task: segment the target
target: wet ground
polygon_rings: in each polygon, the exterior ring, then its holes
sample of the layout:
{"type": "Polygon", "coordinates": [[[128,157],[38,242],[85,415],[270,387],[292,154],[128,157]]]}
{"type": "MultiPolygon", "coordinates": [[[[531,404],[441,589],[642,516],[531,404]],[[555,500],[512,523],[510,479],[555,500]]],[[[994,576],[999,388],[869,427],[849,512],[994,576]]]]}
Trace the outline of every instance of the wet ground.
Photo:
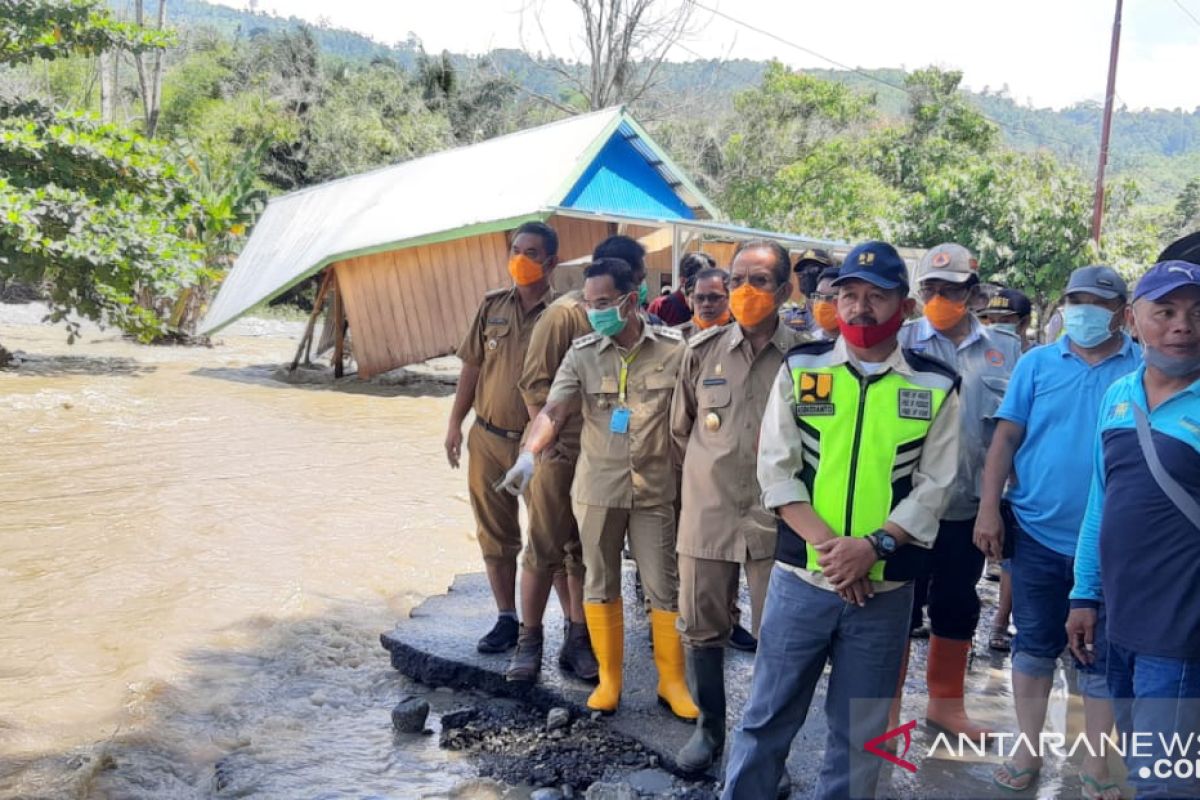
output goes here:
{"type": "MultiPolygon", "coordinates": [[[[510,743],[525,757],[523,764],[509,764],[503,774],[506,780],[551,787],[570,781],[576,773],[558,766],[558,741],[545,739],[545,714],[554,707],[567,708],[575,719],[590,719],[584,703],[592,687],[558,670],[554,659],[561,641],[561,612],[552,602],[547,612],[543,668],[537,685],[512,684],[503,679],[508,656],[477,654],[473,642],[490,626],[494,614],[485,577],[478,573],[458,576],[449,592],[425,601],[381,639],[399,672],[425,685],[473,689],[501,699],[499,708],[524,707],[523,713],[504,712],[504,724],[516,730],[507,737],[479,737],[464,748],[485,769],[512,754],[510,743]]],[[[614,745],[630,764],[605,752],[596,757],[607,782],[627,781],[651,765],[668,783],[655,791],[643,791],[645,797],[711,796],[721,787],[719,770],[699,778],[678,773],[673,756],[691,734],[691,726],[671,716],[656,703],[654,668],[645,619],[633,601],[632,569],[628,564],[625,573],[626,646],[623,691],[619,711],[602,722],[623,741],[642,746],[636,751],[614,745]]],[[[1013,796],[991,785],[991,774],[1003,761],[993,750],[984,756],[965,750],[960,755],[936,746],[937,732],[924,724],[926,641],[914,640],[900,723],[917,720],[907,758],[918,767],[915,773],[889,765],[884,768],[881,798],[992,798],[1013,796]]],[[[967,678],[967,705],[973,717],[999,731],[1016,732],[1007,655],[988,650],[986,638],[997,596],[997,584],[985,581],[979,584],[985,607],[967,678]]],[[[827,728],[823,707],[826,680],[822,678],[804,727],[794,741],[787,764],[797,798],[814,797],[827,728]]],[[[1059,671],[1046,730],[1072,737],[1082,728],[1081,705],[1069,691],[1070,671],[1059,671]]],[[[1018,796],[1048,798],[1081,796],[1077,762],[1049,759],[1036,790],[1018,796]]],[[[730,650],[726,654],[726,681],[730,725],[735,724],[749,692],[753,655],[730,650]]],[[[597,768],[589,762],[580,771],[597,768]]]]}

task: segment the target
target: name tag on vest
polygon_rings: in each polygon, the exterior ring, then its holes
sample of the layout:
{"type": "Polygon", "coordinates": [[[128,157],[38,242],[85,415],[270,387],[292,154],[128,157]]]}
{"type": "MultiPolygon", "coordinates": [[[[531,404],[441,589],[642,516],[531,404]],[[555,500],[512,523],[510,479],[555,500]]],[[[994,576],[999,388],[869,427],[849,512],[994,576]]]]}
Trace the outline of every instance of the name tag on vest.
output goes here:
{"type": "Polygon", "coordinates": [[[932,420],[933,404],[932,392],[928,390],[908,389],[900,389],[898,399],[898,416],[903,419],[932,420]]]}

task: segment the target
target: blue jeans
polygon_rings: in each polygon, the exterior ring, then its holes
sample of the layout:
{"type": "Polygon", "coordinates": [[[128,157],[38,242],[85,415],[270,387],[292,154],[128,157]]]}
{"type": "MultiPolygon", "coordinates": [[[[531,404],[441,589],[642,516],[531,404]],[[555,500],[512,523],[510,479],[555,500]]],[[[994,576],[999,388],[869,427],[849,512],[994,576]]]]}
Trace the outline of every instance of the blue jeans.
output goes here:
{"type": "Polygon", "coordinates": [[[1107,678],[1119,731],[1131,741],[1135,732],[1150,735],[1145,753],[1135,753],[1131,745],[1125,759],[1131,784],[1137,789],[1138,800],[1145,798],[1200,797],[1200,777],[1181,778],[1168,774],[1156,774],[1156,763],[1165,759],[1173,764],[1177,760],[1197,761],[1200,747],[1195,740],[1186,755],[1165,752],[1160,735],[1170,740],[1175,733],[1185,742],[1191,734],[1200,739],[1200,659],[1182,659],[1143,655],[1110,642],[1107,678]]]}
{"type": "MultiPolygon", "coordinates": [[[[1013,608],[1013,622],[1017,630],[1013,645],[1012,665],[1014,670],[1035,677],[1050,677],[1054,672],[1057,659],[1068,644],[1065,626],[1070,609],[1069,595],[1074,583],[1073,558],[1047,548],[1021,528],[1015,526],[1015,545],[1011,568],[1013,608]]],[[[1076,661],[1081,693],[1088,697],[1107,698],[1107,689],[1104,677],[1106,669],[1105,615],[1101,607],[1095,633],[1095,662],[1091,665],[1084,665],[1076,661]]]]}
{"type": "Polygon", "coordinates": [[[863,750],[865,742],[885,732],[889,707],[897,685],[902,654],[906,646],[913,593],[911,584],[874,596],[863,608],[844,602],[835,592],[819,588],[777,564],[772,571],[762,620],[750,694],[741,721],[734,732],[726,770],[724,800],[757,800],[774,797],[793,740],[804,723],[819,679],[827,661],[832,663],[825,706],[829,727],[816,796],[823,798],[874,798],[882,759],[863,750]]]}

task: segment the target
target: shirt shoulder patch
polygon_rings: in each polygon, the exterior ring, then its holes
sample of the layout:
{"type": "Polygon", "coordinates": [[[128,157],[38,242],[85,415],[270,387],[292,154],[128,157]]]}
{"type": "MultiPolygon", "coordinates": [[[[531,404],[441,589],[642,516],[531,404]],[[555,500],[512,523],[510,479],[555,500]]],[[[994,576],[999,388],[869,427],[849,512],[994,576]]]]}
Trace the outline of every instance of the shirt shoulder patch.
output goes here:
{"type": "Polygon", "coordinates": [[[684,340],[681,332],[673,328],[668,327],[664,325],[652,325],[651,328],[655,335],[681,342],[684,340]]]}
{"type": "Polygon", "coordinates": [[[713,340],[727,329],[723,326],[715,326],[696,333],[688,340],[688,348],[695,348],[704,343],[713,340]]]}
{"type": "Polygon", "coordinates": [[[583,348],[593,344],[601,340],[603,336],[597,332],[593,332],[577,338],[573,341],[572,346],[575,348],[583,348]]]}

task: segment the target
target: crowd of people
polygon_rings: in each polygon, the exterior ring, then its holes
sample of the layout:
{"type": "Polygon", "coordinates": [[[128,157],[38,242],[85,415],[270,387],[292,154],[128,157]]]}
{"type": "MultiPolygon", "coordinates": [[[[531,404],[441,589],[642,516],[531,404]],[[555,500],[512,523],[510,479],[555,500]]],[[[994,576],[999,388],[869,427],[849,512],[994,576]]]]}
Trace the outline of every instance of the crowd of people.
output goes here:
{"type": "MultiPolygon", "coordinates": [[[[498,619],[477,645],[481,653],[508,653],[508,680],[536,682],[543,660],[543,615],[553,587],[567,620],[558,665],[595,686],[586,705],[605,714],[617,712],[621,697],[625,631],[621,560],[628,547],[644,592],[662,705],[696,727],[675,760],[686,772],[705,772],[725,758],[724,798],[764,798],[787,792],[786,758],[828,664],[828,731],[817,796],[874,798],[882,762],[863,744],[897,725],[912,635],[928,611],[927,724],[974,741],[992,733],[967,713],[963,683],[982,606],[976,588],[987,561],[1004,564],[1001,605],[1011,603],[1013,695],[1019,730],[1035,740],[1043,728],[1056,662],[1069,649],[1079,670],[1089,738],[1118,731],[1200,732],[1200,266],[1175,260],[1152,265],[1131,291],[1117,271],[1100,265],[1075,270],[1063,291],[1061,336],[1034,348],[1031,303],[1019,291],[982,285],[977,260],[963,244],[945,243],[925,252],[913,275],[894,246],[870,241],[852,248],[840,265],[824,250],[806,250],[793,262],[787,248],[767,238],[742,242],[726,266],[699,252],[682,258],[679,286],[648,304],[644,248],[630,237],[614,235],[597,244],[580,290],[560,294],[550,287],[559,252],[555,230],[535,221],[514,232],[509,264],[514,286],[487,294],[458,352],[463,367],[445,441],[448,461],[457,468],[470,410],[468,486],[498,619]],[[741,718],[728,739],[723,652],[728,645],[755,651],[752,686],[741,718]],[[749,630],[742,625],[737,599],[743,573],[751,596],[749,630]],[[524,544],[517,512],[520,496],[529,511],[524,544]],[[793,281],[805,302],[793,304],[793,281]]],[[[1195,796],[1199,782],[1174,780],[1151,768],[1157,750],[1128,763],[1139,797],[1195,796]]],[[[992,776],[995,789],[1020,793],[1037,785],[1042,761],[1034,752],[1007,760],[992,776]]],[[[1079,772],[1085,798],[1115,800],[1121,793],[1103,758],[1088,757],[1079,772]]],[[[991,643],[1007,648],[1010,609],[1000,608],[991,643]]]]}

